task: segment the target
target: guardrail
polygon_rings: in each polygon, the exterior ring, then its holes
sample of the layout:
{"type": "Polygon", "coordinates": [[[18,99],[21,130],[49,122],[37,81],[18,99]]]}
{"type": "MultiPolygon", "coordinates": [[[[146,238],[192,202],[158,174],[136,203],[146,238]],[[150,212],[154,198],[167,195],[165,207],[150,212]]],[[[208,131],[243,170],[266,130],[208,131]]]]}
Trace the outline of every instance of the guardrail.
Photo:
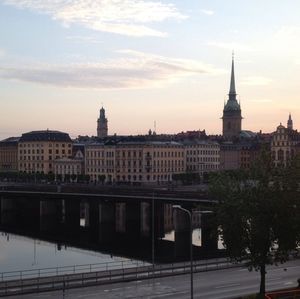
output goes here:
{"type": "MultiPolygon", "coordinates": [[[[50,276],[31,278],[24,278],[0,282],[0,296],[6,296],[20,294],[24,294],[47,291],[62,290],[79,287],[129,281],[139,280],[185,274],[190,272],[190,262],[183,262],[161,265],[138,265],[135,267],[97,271],[92,271],[73,274],[65,274],[50,276]]],[[[231,267],[239,267],[242,265],[233,264],[227,259],[219,259],[217,260],[198,261],[194,263],[194,272],[201,272],[228,268],[231,267]]]]}
{"type": "Polygon", "coordinates": [[[130,260],[122,260],[120,261],[108,262],[104,263],[84,264],[74,265],[70,266],[50,267],[38,269],[32,269],[16,271],[9,271],[0,273],[0,282],[12,280],[19,280],[31,278],[37,278],[53,276],[64,275],[76,274],[81,273],[87,273],[101,271],[105,271],[117,269],[131,268],[135,267],[146,266],[150,264],[142,261],[130,260]]]}

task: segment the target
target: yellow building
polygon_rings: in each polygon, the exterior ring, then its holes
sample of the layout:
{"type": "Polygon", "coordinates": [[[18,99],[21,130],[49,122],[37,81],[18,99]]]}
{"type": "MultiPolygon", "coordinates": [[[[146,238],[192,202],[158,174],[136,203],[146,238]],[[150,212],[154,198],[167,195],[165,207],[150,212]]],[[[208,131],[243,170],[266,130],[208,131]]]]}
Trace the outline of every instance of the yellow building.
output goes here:
{"type": "Polygon", "coordinates": [[[46,130],[44,131],[33,131],[22,135],[19,141],[18,148],[18,165],[19,171],[30,173],[44,173],[46,174],[54,172],[54,160],[62,158],[70,158],[72,155],[72,141],[68,134],[63,132],[46,130]]]}

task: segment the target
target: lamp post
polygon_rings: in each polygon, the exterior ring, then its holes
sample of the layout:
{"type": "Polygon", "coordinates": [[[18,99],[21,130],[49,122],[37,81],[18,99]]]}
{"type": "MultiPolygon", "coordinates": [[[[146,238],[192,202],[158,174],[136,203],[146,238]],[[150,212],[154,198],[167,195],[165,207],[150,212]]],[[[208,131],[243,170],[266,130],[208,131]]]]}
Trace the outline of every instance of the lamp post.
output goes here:
{"type": "Polygon", "coordinates": [[[191,299],[193,299],[193,242],[192,237],[193,233],[192,218],[193,214],[210,214],[214,212],[210,211],[195,211],[194,213],[184,208],[183,208],[179,205],[173,205],[172,208],[180,210],[188,214],[189,218],[190,226],[190,277],[191,275],[190,285],[191,299]]]}

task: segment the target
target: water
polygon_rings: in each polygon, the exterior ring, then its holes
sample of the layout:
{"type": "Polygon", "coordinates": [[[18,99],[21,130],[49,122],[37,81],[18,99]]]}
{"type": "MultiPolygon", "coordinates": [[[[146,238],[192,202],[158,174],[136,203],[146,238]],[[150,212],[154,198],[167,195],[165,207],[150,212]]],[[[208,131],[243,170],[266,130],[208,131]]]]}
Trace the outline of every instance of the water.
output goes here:
{"type": "Polygon", "coordinates": [[[56,244],[48,242],[3,232],[0,232],[0,272],[17,271],[23,270],[38,269],[52,267],[70,266],[84,264],[107,263],[121,261],[129,261],[128,259],[107,254],[70,247],[60,246],[56,244]]]}
{"type": "MultiPolygon", "coordinates": [[[[193,246],[201,247],[202,245],[202,232],[201,228],[196,228],[198,229],[193,229],[192,238],[193,246]]],[[[169,231],[171,232],[166,233],[164,238],[163,239],[163,240],[172,241],[174,242],[175,240],[175,231],[173,230],[169,231]]],[[[220,250],[224,249],[224,246],[219,235],[218,240],[218,249],[220,250]]]]}

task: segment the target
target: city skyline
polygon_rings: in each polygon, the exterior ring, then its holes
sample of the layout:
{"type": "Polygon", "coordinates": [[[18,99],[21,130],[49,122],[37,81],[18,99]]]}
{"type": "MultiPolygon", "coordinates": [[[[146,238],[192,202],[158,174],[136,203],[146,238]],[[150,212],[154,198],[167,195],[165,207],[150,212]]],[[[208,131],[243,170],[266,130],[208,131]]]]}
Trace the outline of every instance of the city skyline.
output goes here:
{"type": "Polygon", "coordinates": [[[243,3],[231,0],[222,5],[217,1],[129,1],[58,1],[6,0],[0,4],[0,84],[2,92],[0,119],[0,139],[34,130],[47,129],[69,132],[72,137],[79,135],[96,135],[97,120],[102,103],[106,110],[110,135],[145,134],[153,127],[156,120],[157,133],[173,133],[190,130],[205,129],[208,134],[221,134],[223,102],[228,99],[230,79],[231,51],[235,51],[236,88],[243,113],[243,128],[254,131],[273,132],[279,123],[285,124],[291,111],[295,129],[300,128],[299,89],[298,79],[300,74],[300,22],[297,15],[300,5],[294,1],[271,1],[243,3]]]}

